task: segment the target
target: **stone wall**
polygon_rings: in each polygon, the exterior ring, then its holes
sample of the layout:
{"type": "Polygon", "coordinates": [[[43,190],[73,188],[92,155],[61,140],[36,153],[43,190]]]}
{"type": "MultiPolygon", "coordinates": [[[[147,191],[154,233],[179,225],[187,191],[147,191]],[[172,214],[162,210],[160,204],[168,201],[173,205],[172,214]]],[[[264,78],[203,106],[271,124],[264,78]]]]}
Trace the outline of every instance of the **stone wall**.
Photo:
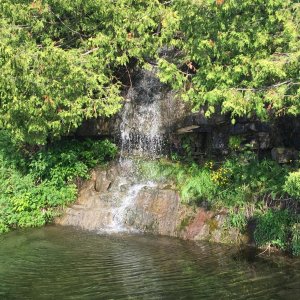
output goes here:
{"type": "Polygon", "coordinates": [[[234,126],[228,117],[220,115],[216,115],[210,119],[205,119],[203,110],[200,112],[186,116],[178,125],[178,129],[171,135],[172,146],[171,147],[173,151],[183,153],[184,143],[188,143],[190,147],[191,153],[194,158],[204,158],[208,156],[215,156],[219,157],[228,154],[233,151],[239,152],[246,149],[254,151],[259,154],[265,156],[269,156],[280,163],[285,163],[293,160],[298,159],[300,147],[300,118],[291,118],[287,117],[278,119],[272,123],[264,123],[254,118],[250,119],[244,118],[239,118],[234,126]]]}

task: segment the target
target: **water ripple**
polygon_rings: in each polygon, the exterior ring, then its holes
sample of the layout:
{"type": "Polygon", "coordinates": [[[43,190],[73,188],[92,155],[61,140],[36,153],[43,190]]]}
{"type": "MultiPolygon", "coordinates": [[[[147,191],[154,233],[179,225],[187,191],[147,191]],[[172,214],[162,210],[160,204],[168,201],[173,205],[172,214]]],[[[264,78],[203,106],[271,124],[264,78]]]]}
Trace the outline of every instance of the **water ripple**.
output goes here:
{"type": "Polygon", "coordinates": [[[169,238],[146,236],[106,236],[83,232],[68,228],[54,227],[50,227],[42,229],[14,232],[6,235],[1,241],[0,248],[0,299],[244,299],[300,299],[300,261],[279,257],[258,257],[248,260],[238,254],[238,250],[218,245],[203,243],[198,244],[169,238]]]}

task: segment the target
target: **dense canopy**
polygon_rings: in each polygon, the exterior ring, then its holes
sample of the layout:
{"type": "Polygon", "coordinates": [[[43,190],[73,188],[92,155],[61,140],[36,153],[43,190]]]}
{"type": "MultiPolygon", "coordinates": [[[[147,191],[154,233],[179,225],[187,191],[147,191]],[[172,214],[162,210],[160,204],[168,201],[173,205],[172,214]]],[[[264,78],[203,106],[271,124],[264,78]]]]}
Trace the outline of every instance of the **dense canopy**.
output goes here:
{"type": "Polygon", "coordinates": [[[117,112],[122,106],[121,91],[130,80],[130,73],[135,66],[146,67],[149,63],[158,64],[161,80],[170,84],[181,92],[183,99],[191,102],[196,110],[204,105],[208,116],[215,112],[215,107],[220,107],[223,113],[231,112],[232,117],[256,115],[263,119],[284,114],[298,114],[300,110],[300,77],[299,73],[300,51],[299,37],[300,27],[300,6],[297,0],[176,0],[172,1],[124,0],[109,1],[105,0],[0,0],[0,66],[1,70],[0,85],[0,126],[9,130],[18,141],[43,145],[47,140],[67,134],[77,128],[86,119],[102,116],[109,116],[117,112]]]}

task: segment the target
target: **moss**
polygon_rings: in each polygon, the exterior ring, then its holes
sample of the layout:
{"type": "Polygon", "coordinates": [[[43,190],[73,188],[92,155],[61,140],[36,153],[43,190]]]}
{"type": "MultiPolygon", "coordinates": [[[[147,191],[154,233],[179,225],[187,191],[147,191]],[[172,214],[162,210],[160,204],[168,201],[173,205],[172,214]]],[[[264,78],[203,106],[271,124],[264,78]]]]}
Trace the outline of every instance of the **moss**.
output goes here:
{"type": "Polygon", "coordinates": [[[186,217],[182,219],[178,227],[178,228],[180,231],[185,229],[192,221],[195,218],[192,216],[186,216],[186,217]]]}
{"type": "Polygon", "coordinates": [[[207,225],[209,226],[209,230],[210,234],[214,232],[215,230],[219,229],[219,225],[218,221],[214,218],[210,219],[209,218],[206,222],[207,225]]]}

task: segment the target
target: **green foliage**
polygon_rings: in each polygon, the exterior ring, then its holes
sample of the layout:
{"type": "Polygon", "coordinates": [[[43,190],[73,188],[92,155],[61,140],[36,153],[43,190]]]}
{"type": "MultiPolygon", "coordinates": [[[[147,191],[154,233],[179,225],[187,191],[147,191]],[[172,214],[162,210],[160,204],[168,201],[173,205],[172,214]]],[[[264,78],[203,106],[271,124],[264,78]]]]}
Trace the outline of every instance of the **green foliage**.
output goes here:
{"type": "Polygon", "coordinates": [[[286,250],[287,246],[289,229],[291,224],[291,216],[287,210],[279,211],[281,210],[273,210],[269,209],[265,213],[261,214],[257,217],[257,225],[254,233],[254,237],[257,245],[262,246],[271,245],[279,247],[281,249],[286,250]]]}
{"type": "Polygon", "coordinates": [[[128,75],[125,67],[136,61],[141,65],[155,56],[162,43],[168,40],[175,27],[176,14],[157,0],[151,1],[140,0],[136,1],[128,0],[107,1],[103,0],[68,0],[64,1],[52,0],[2,0],[0,4],[0,66],[1,70],[0,85],[0,125],[11,131],[16,140],[34,144],[46,144],[47,137],[55,138],[73,131],[86,119],[102,116],[109,116],[120,110],[122,98],[120,92],[122,84],[121,79],[128,75]]]}
{"type": "Polygon", "coordinates": [[[31,156],[24,157],[4,132],[0,132],[0,188],[1,192],[0,197],[0,232],[6,232],[11,228],[41,226],[51,221],[52,218],[58,214],[58,210],[61,206],[65,206],[76,199],[77,192],[76,179],[81,178],[86,179],[89,175],[89,170],[96,165],[114,157],[117,151],[116,146],[108,141],[86,141],[82,142],[74,141],[69,141],[57,143],[48,146],[47,149],[40,150],[31,156]]]}
{"type": "Polygon", "coordinates": [[[143,177],[145,177],[148,179],[154,179],[158,181],[173,180],[176,184],[181,194],[181,200],[186,203],[190,203],[197,202],[204,200],[212,200],[216,189],[216,186],[212,180],[210,175],[210,171],[205,168],[200,168],[195,164],[186,165],[179,162],[175,163],[170,162],[165,160],[161,160],[160,162],[142,162],[140,165],[140,171],[143,177]]]}
{"type": "Polygon", "coordinates": [[[283,186],[285,182],[285,176],[288,174],[289,168],[280,166],[276,162],[266,159],[261,161],[254,157],[242,154],[241,155],[226,159],[222,164],[216,164],[212,162],[208,162],[203,166],[192,163],[183,163],[179,162],[173,163],[163,159],[159,162],[143,162],[141,165],[141,173],[148,178],[162,181],[168,179],[175,181],[180,192],[184,202],[197,202],[205,200],[220,206],[233,207],[242,206],[248,203],[254,203],[261,200],[265,197],[276,199],[284,195],[283,186]]]}
{"type": "Polygon", "coordinates": [[[183,180],[179,177],[178,179],[179,185],[181,191],[182,201],[187,202],[197,202],[209,200],[209,201],[213,201],[213,196],[215,195],[217,187],[211,178],[210,171],[204,168],[202,169],[197,168],[194,164],[188,168],[186,176],[183,180]]]}
{"type": "Polygon", "coordinates": [[[117,147],[107,140],[101,141],[96,141],[88,140],[80,142],[72,139],[71,141],[57,142],[42,150],[32,156],[31,161],[29,165],[30,173],[34,174],[35,180],[39,182],[49,178],[53,181],[57,181],[57,184],[63,184],[66,182],[71,182],[75,178],[80,177],[84,179],[88,178],[88,171],[95,166],[115,157],[117,151],[117,147]]]}
{"type": "Polygon", "coordinates": [[[300,200],[300,171],[298,170],[299,171],[289,173],[287,177],[286,176],[286,181],[284,186],[284,190],[291,196],[298,200],[300,200]]]}
{"type": "Polygon", "coordinates": [[[229,227],[233,227],[238,229],[240,232],[244,232],[245,229],[247,224],[247,219],[244,211],[243,210],[235,211],[231,210],[229,214],[229,218],[228,222],[229,227]]]}
{"type": "Polygon", "coordinates": [[[298,1],[294,0],[243,0],[222,0],[218,1],[204,0],[174,0],[172,5],[179,18],[178,30],[175,38],[170,42],[170,46],[178,49],[177,55],[164,60],[160,63],[161,73],[160,77],[177,88],[180,84],[184,91],[183,97],[194,105],[195,111],[204,104],[207,108],[207,116],[213,114],[216,106],[220,106],[223,113],[230,112],[234,123],[236,117],[256,115],[263,119],[284,114],[298,115],[300,111],[300,103],[299,99],[300,91],[299,73],[300,65],[300,43],[299,39],[300,23],[300,7],[298,1]],[[181,72],[181,77],[177,74],[181,72]]]}
{"type": "Polygon", "coordinates": [[[228,205],[233,206],[238,205],[242,205],[247,202],[255,202],[262,199],[267,196],[273,199],[277,199],[284,195],[283,186],[285,181],[285,177],[288,172],[288,168],[279,165],[273,161],[265,159],[261,161],[254,157],[247,158],[249,157],[242,155],[241,156],[226,160],[223,166],[227,171],[227,174],[230,174],[228,178],[227,183],[220,192],[220,199],[224,202],[228,202],[228,205]]]}
{"type": "Polygon", "coordinates": [[[299,221],[295,223],[294,223],[292,227],[292,252],[295,256],[300,255],[300,223],[299,221]]]}
{"type": "Polygon", "coordinates": [[[241,145],[242,141],[243,141],[241,137],[237,136],[230,136],[229,139],[229,143],[228,141],[229,148],[233,151],[242,150],[240,149],[241,145]]]}
{"type": "Polygon", "coordinates": [[[2,0],[0,4],[0,66],[1,70],[0,85],[0,126],[10,131],[16,140],[32,144],[45,144],[48,137],[52,140],[75,130],[84,120],[100,116],[110,116],[118,111],[122,105],[121,89],[126,81],[130,82],[129,74],[135,66],[150,67],[148,62],[157,60],[160,79],[183,92],[182,98],[191,102],[196,110],[205,104],[207,116],[211,116],[219,105],[223,113],[230,112],[234,123],[236,117],[254,114],[263,119],[276,115],[288,114],[297,115],[300,110],[299,64],[300,60],[299,30],[300,8],[296,0],[245,0],[217,1],[177,0],[173,1],[123,0],[108,1],[104,0],[2,0]],[[173,54],[165,55],[168,51],[173,54]]]}

